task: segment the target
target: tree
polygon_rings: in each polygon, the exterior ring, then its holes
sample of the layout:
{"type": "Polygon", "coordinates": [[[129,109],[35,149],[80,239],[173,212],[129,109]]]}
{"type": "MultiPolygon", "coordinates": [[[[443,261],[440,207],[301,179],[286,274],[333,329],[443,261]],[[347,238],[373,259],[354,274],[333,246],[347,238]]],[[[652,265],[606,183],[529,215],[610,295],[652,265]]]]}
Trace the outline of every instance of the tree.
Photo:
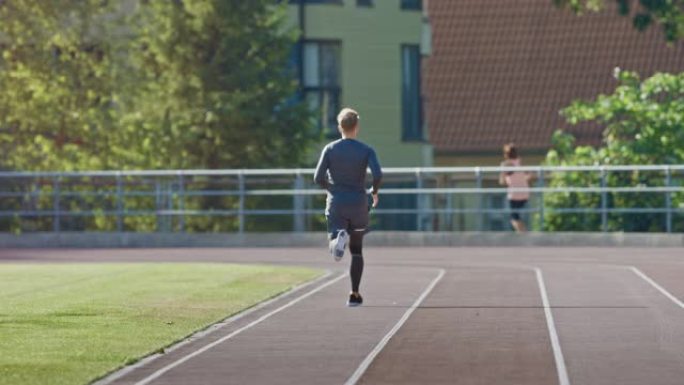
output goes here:
{"type": "MultiPolygon", "coordinates": [[[[131,133],[148,132],[146,146],[139,154],[149,157],[152,167],[179,168],[247,168],[300,166],[306,162],[307,149],[321,135],[313,126],[307,106],[294,100],[297,85],[288,62],[297,36],[285,31],[286,4],[276,7],[272,0],[243,1],[239,0],[185,0],[181,2],[159,1],[142,2],[133,20],[136,39],[132,59],[142,76],[134,103],[129,108],[136,114],[127,114],[125,121],[131,133]]],[[[193,200],[189,208],[208,209],[236,209],[240,203],[237,197],[214,196],[193,200]]],[[[190,218],[186,223],[187,228],[193,230],[231,230],[237,226],[236,221],[190,218]]],[[[259,205],[263,207],[291,204],[291,198],[253,197],[246,202],[248,207],[259,205]]],[[[235,181],[207,179],[202,189],[219,189],[235,181]]]]}
{"type": "MultiPolygon", "coordinates": [[[[592,101],[577,101],[562,111],[569,124],[593,123],[605,127],[602,146],[596,149],[588,146],[575,146],[573,136],[560,131],[555,133],[553,139],[553,149],[547,154],[546,165],[619,165],[642,164],[680,164],[684,162],[684,73],[676,74],[658,73],[643,81],[636,73],[616,69],[615,75],[619,83],[612,95],[601,95],[592,101]]],[[[570,193],[566,194],[546,194],[544,203],[551,208],[551,214],[544,219],[547,230],[600,230],[600,216],[594,213],[586,215],[553,213],[553,208],[566,208],[575,207],[600,209],[600,195],[570,193]]],[[[608,229],[631,231],[662,231],[665,223],[663,214],[614,214],[609,217],[608,229]]],[[[608,193],[608,208],[663,208],[665,204],[665,193],[608,193]]],[[[613,172],[606,176],[606,186],[619,187],[643,185],[648,186],[664,186],[666,177],[660,172],[613,172]]],[[[600,186],[599,175],[575,172],[553,174],[550,185],[554,187],[581,186],[600,186]]],[[[671,195],[674,208],[684,203],[684,194],[675,192],[671,195]]],[[[675,226],[682,232],[684,226],[681,222],[675,226]]]]}
{"type": "MultiPolygon", "coordinates": [[[[639,0],[635,7],[633,0],[616,0],[617,4],[617,10],[620,15],[632,17],[632,21],[635,28],[642,31],[654,24],[660,24],[667,41],[672,42],[682,39],[684,36],[684,2],[677,0],[639,0]]],[[[581,14],[588,11],[593,12],[600,11],[605,8],[605,0],[552,0],[557,6],[570,9],[576,13],[581,14]]]]}
{"type": "MultiPolygon", "coordinates": [[[[1,168],[20,170],[150,169],[187,168],[199,169],[281,167],[298,167],[309,161],[307,148],[321,136],[313,126],[308,106],[296,99],[297,84],[288,62],[297,37],[287,26],[287,3],[277,4],[271,0],[199,0],[114,2],[98,0],[70,1],[13,0],[0,2],[0,144],[5,150],[1,168]]],[[[238,203],[233,198],[213,198],[188,202],[188,209],[234,208],[238,203]]],[[[233,222],[212,219],[197,227],[207,229],[232,228],[233,222]]],[[[129,229],[154,227],[154,220],[140,220],[126,222],[129,229]]],[[[149,199],[130,198],[126,208],[133,209],[149,205],[149,199]]],[[[111,228],[111,221],[100,221],[95,228],[111,228]]]]}
{"type": "Polygon", "coordinates": [[[112,107],[115,101],[115,85],[122,81],[112,69],[116,65],[117,35],[111,30],[116,26],[114,9],[98,0],[78,1],[59,0],[47,2],[35,0],[0,1],[0,46],[1,50],[0,69],[0,142],[7,151],[2,167],[23,170],[61,170],[106,168],[110,133],[115,128],[116,112],[112,107]]]}
{"type": "MultiPolygon", "coordinates": [[[[121,71],[116,71],[123,47],[123,35],[118,33],[121,15],[116,7],[104,4],[101,0],[67,1],[16,0],[0,2],[0,115],[0,149],[3,153],[0,168],[6,169],[39,171],[51,170],[101,169],[110,167],[113,156],[111,149],[116,131],[117,110],[112,107],[116,104],[117,92],[126,83],[121,71]]],[[[48,180],[19,179],[3,182],[2,191],[43,193],[39,195],[25,195],[23,199],[3,199],[0,203],[6,208],[30,210],[51,210],[52,204],[51,193],[55,187],[48,180]]],[[[43,229],[51,227],[48,220],[24,220],[3,218],[2,228],[17,230],[22,228],[43,229]]],[[[76,206],[79,202],[64,200],[64,208],[76,206]]],[[[82,222],[82,218],[72,218],[76,222],[82,222]]]]}
{"type": "Polygon", "coordinates": [[[102,0],[70,1],[18,0],[0,3],[0,46],[3,58],[0,64],[0,126],[4,128],[0,141],[11,144],[13,150],[4,167],[25,170],[52,170],[138,168],[216,168],[298,166],[307,160],[305,148],[320,136],[312,127],[305,104],[294,102],[296,82],[287,65],[296,36],[285,28],[287,4],[276,6],[272,0],[239,1],[229,0],[140,1],[133,9],[102,0]]]}
{"type": "Polygon", "coordinates": [[[272,0],[243,1],[237,0],[185,0],[181,2],[159,1],[142,2],[134,20],[136,38],[132,58],[142,77],[140,89],[130,109],[138,115],[128,115],[125,122],[143,130],[154,126],[150,133],[150,149],[154,148],[155,167],[202,168],[270,167],[299,166],[305,159],[306,149],[320,134],[311,127],[306,105],[292,102],[296,91],[295,77],[288,70],[288,62],[296,37],[291,33],[283,33],[286,15],[283,7],[274,8],[272,0]]]}

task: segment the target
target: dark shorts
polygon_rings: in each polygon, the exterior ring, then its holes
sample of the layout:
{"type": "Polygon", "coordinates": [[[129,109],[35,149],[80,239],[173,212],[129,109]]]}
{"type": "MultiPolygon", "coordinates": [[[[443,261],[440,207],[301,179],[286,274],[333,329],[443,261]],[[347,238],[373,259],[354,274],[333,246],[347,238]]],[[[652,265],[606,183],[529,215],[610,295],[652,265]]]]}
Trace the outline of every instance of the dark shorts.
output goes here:
{"type": "Polygon", "coordinates": [[[339,230],[346,230],[350,235],[354,232],[359,232],[366,233],[369,223],[369,213],[367,204],[362,205],[340,206],[334,205],[326,209],[327,228],[330,239],[335,238],[339,230]]]}
{"type": "Polygon", "coordinates": [[[509,200],[509,205],[511,210],[511,214],[510,216],[512,220],[519,221],[521,220],[521,217],[519,213],[519,210],[524,208],[527,203],[527,200],[509,200]]]}

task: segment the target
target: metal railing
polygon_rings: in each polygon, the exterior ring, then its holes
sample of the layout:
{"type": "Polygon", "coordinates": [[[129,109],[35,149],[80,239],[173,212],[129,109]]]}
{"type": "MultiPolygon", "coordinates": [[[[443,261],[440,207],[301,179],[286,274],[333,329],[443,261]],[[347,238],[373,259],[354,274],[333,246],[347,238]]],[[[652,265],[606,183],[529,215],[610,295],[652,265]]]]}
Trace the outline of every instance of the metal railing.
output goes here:
{"type": "MultiPolygon", "coordinates": [[[[272,169],[268,170],[185,170],[139,171],[39,172],[0,172],[0,231],[81,231],[85,230],[122,231],[307,231],[324,229],[323,213],[325,192],[313,185],[311,169],[272,169]]],[[[563,229],[564,217],[576,224],[578,230],[623,231],[682,231],[684,215],[684,165],[643,165],[639,166],[511,167],[464,167],[386,168],[380,207],[374,211],[374,227],[378,229],[432,231],[485,230],[505,230],[508,225],[507,188],[497,185],[500,172],[527,172],[533,177],[530,187],[525,189],[531,196],[528,206],[522,210],[531,228],[541,231],[563,229]],[[644,228],[631,227],[630,218],[644,228]]]]}

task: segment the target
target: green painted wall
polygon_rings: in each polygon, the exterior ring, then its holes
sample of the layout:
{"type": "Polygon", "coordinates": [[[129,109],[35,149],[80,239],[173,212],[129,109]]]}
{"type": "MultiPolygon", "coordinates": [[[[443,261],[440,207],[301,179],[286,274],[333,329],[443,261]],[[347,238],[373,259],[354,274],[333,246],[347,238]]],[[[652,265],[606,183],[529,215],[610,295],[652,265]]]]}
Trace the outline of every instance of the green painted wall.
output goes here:
{"type": "MultiPolygon", "coordinates": [[[[376,0],[374,7],[358,7],[355,0],[344,0],[339,4],[309,4],[305,6],[305,39],[331,39],[340,40],[342,44],[342,105],[357,109],[361,117],[361,140],[375,147],[383,166],[430,166],[433,162],[432,146],[427,142],[402,142],[401,115],[401,44],[421,44],[423,29],[423,13],[419,11],[400,10],[399,0],[376,0]]],[[[295,26],[299,23],[298,5],[292,5],[289,10],[295,26]]],[[[427,138],[427,125],[424,129],[427,138]]]]}

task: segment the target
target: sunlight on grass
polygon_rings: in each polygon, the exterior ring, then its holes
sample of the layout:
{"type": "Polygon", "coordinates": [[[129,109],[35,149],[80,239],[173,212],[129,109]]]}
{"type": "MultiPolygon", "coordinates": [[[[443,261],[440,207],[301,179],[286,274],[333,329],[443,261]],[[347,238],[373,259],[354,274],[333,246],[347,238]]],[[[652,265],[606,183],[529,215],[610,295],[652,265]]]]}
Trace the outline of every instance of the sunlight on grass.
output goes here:
{"type": "Polygon", "coordinates": [[[0,264],[0,385],[42,384],[84,384],[125,364],[129,364],[198,330],[319,275],[319,271],[310,269],[220,264],[0,264]]]}

